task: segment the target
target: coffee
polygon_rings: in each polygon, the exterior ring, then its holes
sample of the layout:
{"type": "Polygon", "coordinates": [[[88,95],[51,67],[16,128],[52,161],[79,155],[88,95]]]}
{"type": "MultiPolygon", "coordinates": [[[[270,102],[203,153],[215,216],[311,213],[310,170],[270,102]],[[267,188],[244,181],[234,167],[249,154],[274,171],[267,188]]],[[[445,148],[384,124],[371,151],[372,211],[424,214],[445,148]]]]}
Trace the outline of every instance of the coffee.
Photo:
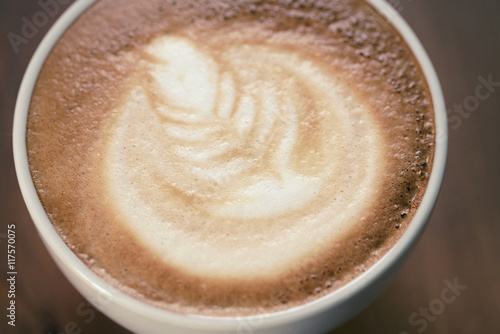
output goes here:
{"type": "Polygon", "coordinates": [[[363,273],[390,249],[408,226],[423,196],[432,165],[434,142],[433,112],[426,82],[411,52],[394,29],[365,2],[356,0],[322,1],[182,1],[146,2],[101,0],[83,14],[62,37],[44,64],[35,88],[28,117],[27,144],[31,173],[39,196],[52,223],[68,246],[94,271],[115,286],[137,298],[174,312],[223,316],[276,312],[325,296],[363,273]]]}

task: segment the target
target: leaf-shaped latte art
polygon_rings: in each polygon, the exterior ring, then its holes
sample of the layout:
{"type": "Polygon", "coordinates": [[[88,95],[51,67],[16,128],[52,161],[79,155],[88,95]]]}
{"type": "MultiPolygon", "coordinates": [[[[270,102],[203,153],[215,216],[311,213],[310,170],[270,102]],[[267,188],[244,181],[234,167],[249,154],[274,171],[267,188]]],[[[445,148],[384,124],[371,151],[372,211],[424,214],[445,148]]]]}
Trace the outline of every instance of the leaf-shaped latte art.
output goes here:
{"type": "Polygon", "coordinates": [[[380,184],[376,176],[383,167],[382,153],[383,141],[368,105],[348,88],[335,70],[304,50],[294,50],[270,44],[235,43],[211,49],[183,36],[163,36],[152,41],[147,47],[130,88],[117,111],[116,119],[110,128],[110,140],[107,150],[106,187],[123,221],[146,246],[161,256],[167,263],[188,273],[200,276],[237,278],[263,275],[271,269],[275,272],[284,271],[293,263],[350,230],[362,218],[374,197],[380,184]]]}

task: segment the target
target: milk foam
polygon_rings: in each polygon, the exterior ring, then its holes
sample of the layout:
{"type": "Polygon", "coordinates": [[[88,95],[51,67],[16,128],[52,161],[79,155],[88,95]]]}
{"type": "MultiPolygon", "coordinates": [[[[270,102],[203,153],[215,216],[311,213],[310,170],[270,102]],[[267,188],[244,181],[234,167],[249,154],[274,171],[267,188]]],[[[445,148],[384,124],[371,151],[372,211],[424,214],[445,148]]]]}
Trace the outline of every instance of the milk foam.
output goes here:
{"type": "Polygon", "coordinates": [[[263,43],[233,43],[203,46],[188,37],[171,35],[155,38],[145,49],[130,80],[130,89],[125,93],[109,130],[104,173],[105,187],[122,222],[144,245],[171,266],[183,272],[203,277],[256,278],[281,273],[324,246],[340,239],[360,222],[374,201],[380,185],[377,177],[384,168],[382,136],[368,104],[354,93],[335,70],[304,50],[293,50],[263,43]]]}

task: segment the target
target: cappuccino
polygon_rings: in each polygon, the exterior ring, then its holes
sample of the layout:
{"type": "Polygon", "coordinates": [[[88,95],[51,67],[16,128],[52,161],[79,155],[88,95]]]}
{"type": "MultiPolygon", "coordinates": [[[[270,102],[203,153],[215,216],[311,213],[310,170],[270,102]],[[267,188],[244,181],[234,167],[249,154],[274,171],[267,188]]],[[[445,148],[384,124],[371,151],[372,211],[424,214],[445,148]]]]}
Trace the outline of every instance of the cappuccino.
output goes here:
{"type": "Polygon", "coordinates": [[[121,290],[148,303],[179,313],[226,316],[276,312],[300,305],[329,294],[363,273],[395,244],[412,219],[426,188],[434,154],[434,119],[427,85],[418,64],[398,33],[370,6],[361,0],[313,1],[163,1],[101,0],[84,13],[61,38],[44,64],[33,94],[28,118],[27,145],[31,174],[39,196],[50,219],[63,240],[93,271],[121,290]]]}

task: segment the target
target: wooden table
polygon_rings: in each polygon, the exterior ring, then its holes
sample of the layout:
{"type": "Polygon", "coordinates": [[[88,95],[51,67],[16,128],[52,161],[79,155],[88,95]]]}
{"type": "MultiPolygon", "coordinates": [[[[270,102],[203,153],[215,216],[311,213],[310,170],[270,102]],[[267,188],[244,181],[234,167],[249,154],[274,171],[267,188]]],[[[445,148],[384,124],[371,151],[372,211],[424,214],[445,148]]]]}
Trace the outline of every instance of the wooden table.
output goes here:
{"type": "MultiPolygon", "coordinates": [[[[477,105],[473,104],[481,78],[500,82],[500,0],[469,1],[465,0],[399,0],[394,3],[422,41],[434,64],[441,81],[450,115],[455,120],[450,126],[448,165],[441,193],[430,223],[422,239],[402,270],[386,291],[370,307],[331,334],[354,333],[451,333],[500,333],[500,134],[500,87],[493,87],[491,94],[477,105]],[[454,298],[441,292],[451,283],[463,286],[454,298]],[[465,104],[473,111],[460,113],[457,106],[465,104]]],[[[90,306],[82,296],[78,294],[54,264],[37,234],[22,199],[14,172],[11,144],[12,120],[16,95],[24,72],[29,60],[41,39],[55,19],[67,5],[61,6],[50,20],[15,52],[7,37],[9,32],[20,33],[24,18],[31,18],[42,9],[36,0],[0,0],[0,147],[1,151],[0,174],[0,296],[0,333],[123,333],[128,332],[90,306]],[[16,223],[17,266],[16,299],[17,304],[16,327],[8,326],[6,316],[8,286],[6,281],[7,225],[16,223]]]]}

